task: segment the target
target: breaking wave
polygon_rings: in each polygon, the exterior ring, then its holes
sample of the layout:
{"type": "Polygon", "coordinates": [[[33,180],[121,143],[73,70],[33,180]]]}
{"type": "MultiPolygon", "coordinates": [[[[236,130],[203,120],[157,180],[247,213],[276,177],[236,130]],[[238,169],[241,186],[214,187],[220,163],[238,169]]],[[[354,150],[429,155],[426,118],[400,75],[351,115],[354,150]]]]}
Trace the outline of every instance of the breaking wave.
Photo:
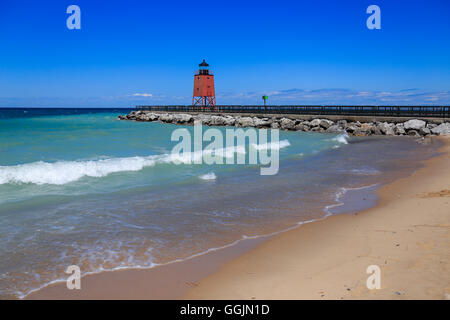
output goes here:
{"type": "Polygon", "coordinates": [[[215,180],[217,177],[214,172],[212,172],[199,176],[200,179],[205,180],[215,180]]]}
{"type": "Polygon", "coordinates": [[[273,142],[261,144],[252,144],[252,147],[257,150],[279,150],[286,147],[290,146],[290,142],[287,140],[282,140],[278,142],[273,142]]]}
{"type": "Polygon", "coordinates": [[[349,137],[347,133],[343,133],[345,134],[340,134],[337,136],[331,139],[331,140],[336,141],[343,144],[348,144],[348,139],[349,137]]]}
{"type": "Polygon", "coordinates": [[[0,185],[11,183],[28,183],[40,185],[44,184],[61,185],[76,181],[84,177],[93,177],[97,178],[104,177],[113,173],[131,171],[139,171],[147,167],[160,163],[188,164],[195,163],[196,160],[200,160],[204,157],[213,154],[217,157],[234,157],[235,153],[246,154],[244,145],[216,150],[205,150],[197,152],[189,152],[178,154],[168,154],[148,156],[141,156],[118,158],[112,158],[96,160],[45,162],[41,161],[11,166],[0,166],[0,185]]]}

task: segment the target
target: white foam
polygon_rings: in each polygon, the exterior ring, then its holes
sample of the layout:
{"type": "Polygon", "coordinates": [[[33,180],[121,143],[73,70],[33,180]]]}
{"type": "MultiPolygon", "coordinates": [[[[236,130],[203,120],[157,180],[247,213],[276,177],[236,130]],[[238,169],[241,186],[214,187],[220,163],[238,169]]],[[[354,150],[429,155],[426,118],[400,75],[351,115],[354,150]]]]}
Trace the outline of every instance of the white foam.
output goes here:
{"type": "Polygon", "coordinates": [[[276,142],[272,142],[263,144],[252,144],[252,147],[257,150],[279,150],[286,147],[290,146],[290,142],[287,139],[276,142]]]}
{"type": "Polygon", "coordinates": [[[76,181],[84,177],[90,177],[101,178],[113,173],[131,171],[139,171],[147,167],[151,167],[158,163],[179,163],[188,164],[195,163],[194,161],[208,155],[210,155],[214,152],[216,156],[225,158],[233,157],[235,153],[246,154],[245,146],[234,146],[232,147],[215,150],[205,150],[197,152],[186,152],[182,154],[166,154],[149,156],[141,157],[143,156],[89,160],[46,162],[41,161],[11,166],[0,166],[0,185],[11,183],[30,183],[40,185],[44,184],[61,185],[76,181]]]}
{"type": "Polygon", "coordinates": [[[215,180],[217,178],[214,172],[212,172],[199,176],[200,179],[205,180],[215,180]]]}
{"type": "Polygon", "coordinates": [[[332,215],[332,213],[330,209],[344,205],[344,203],[341,199],[348,191],[352,191],[365,189],[374,187],[380,185],[378,184],[374,184],[370,185],[359,187],[352,188],[348,187],[343,187],[338,190],[335,194],[335,204],[327,205],[323,210],[327,215],[332,215]]]}
{"type": "Polygon", "coordinates": [[[339,135],[331,139],[331,140],[336,141],[342,144],[348,144],[348,139],[349,137],[347,133],[342,133],[344,134],[339,134],[339,135]]]}
{"type": "Polygon", "coordinates": [[[19,183],[48,184],[61,185],[78,180],[83,177],[103,177],[112,173],[126,171],[138,171],[146,167],[154,165],[156,160],[154,155],[149,157],[139,157],[117,158],[83,161],[59,161],[52,163],[42,161],[12,166],[0,166],[0,184],[13,183],[19,183]]]}

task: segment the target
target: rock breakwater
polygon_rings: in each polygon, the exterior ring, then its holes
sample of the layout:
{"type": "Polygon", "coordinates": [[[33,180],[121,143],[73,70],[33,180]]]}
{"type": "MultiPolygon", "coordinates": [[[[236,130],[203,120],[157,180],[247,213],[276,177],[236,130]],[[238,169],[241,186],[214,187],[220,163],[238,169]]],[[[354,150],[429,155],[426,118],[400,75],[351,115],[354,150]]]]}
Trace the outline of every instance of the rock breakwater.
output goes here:
{"type": "Polygon", "coordinates": [[[366,122],[352,121],[343,119],[339,120],[330,120],[325,117],[310,120],[306,120],[291,118],[287,115],[273,116],[268,117],[263,115],[253,116],[254,117],[228,114],[207,114],[165,113],[146,111],[133,111],[126,115],[117,116],[119,120],[147,121],[148,122],[154,121],[182,125],[192,125],[197,121],[201,121],[203,125],[214,126],[224,126],[268,128],[295,131],[335,133],[346,132],[351,135],[358,136],[383,135],[392,136],[402,136],[406,135],[419,137],[450,134],[450,122],[444,122],[438,123],[416,119],[412,119],[404,122],[377,122],[379,121],[366,122]]]}

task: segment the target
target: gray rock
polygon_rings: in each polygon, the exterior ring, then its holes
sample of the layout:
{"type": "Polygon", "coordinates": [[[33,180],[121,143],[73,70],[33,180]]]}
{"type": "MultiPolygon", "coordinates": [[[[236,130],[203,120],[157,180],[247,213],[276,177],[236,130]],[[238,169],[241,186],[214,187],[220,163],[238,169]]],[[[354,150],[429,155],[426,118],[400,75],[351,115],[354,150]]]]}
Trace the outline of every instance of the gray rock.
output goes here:
{"type": "Polygon", "coordinates": [[[302,123],[295,125],[294,129],[298,131],[309,131],[309,126],[305,125],[302,123]]]}
{"type": "Polygon", "coordinates": [[[282,118],[280,122],[281,129],[288,130],[293,130],[295,126],[295,121],[292,120],[287,118],[282,118]]]}
{"type": "Polygon", "coordinates": [[[404,130],[404,125],[401,123],[397,123],[394,128],[394,131],[396,135],[405,135],[406,133],[405,128],[404,130]]]}
{"type": "Polygon", "coordinates": [[[319,126],[315,126],[317,127],[312,127],[310,130],[310,131],[315,132],[324,132],[325,130],[325,129],[319,126]]]}
{"type": "Polygon", "coordinates": [[[421,135],[415,130],[409,130],[407,134],[410,136],[413,136],[418,137],[421,135]]]}
{"type": "Polygon", "coordinates": [[[406,131],[411,130],[419,130],[424,127],[426,126],[426,122],[422,120],[414,119],[413,120],[409,120],[404,123],[404,127],[406,131]]]}
{"type": "Polygon", "coordinates": [[[277,121],[273,121],[275,122],[272,122],[271,127],[273,129],[279,129],[280,127],[279,123],[277,121]]]}
{"type": "MultiPolygon", "coordinates": [[[[187,114],[175,114],[174,113],[172,122],[182,124],[190,122],[192,118],[192,116],[187,114]]],[[[151,117],[151,115],[148,116],[151,117]]]]}
{"type": "Polygon", "coordinates": [[[374,132],[376,127],[371,123],[362,123],[360,129],[361,132],[365,133],[365,135],[369,135],[372,134],[373,130],[374,132]]]}
{"type": "Polygon", "coordinates": [[[227,126],[234,126],[236,122],[236,119],[234,117],[228,116],[226,118],[225,116],[224,125],[227,126]]]}
{"type": "Polygon", "coordinates": [[[161,114],[159,118],[160,121],[168,123],[173,121],[173,116],[170,114],[164,113],[166,114],[161,114]]]}
{"type": "Polygon", "coordinates": [[[267,118],[262,118],[254,117],[253,120],[255,127],[260,128],[265,127],[269,127],[271,125],[272,121],[267,118]]]}
{"type": "Polygon", "coordinates": [[[252,118],[250,117],[242,117],[237,120],[237,124],[242,127],[250,127],[254,126],[254,123],[252,118]]]}
{"type": "Polygon", "coordinates": [[[385,135],[395,135],[395,130],[394,132],[395,125],[392,123],[382,122],[384,123],[379,123],[377,126],[381,133],[385,135]]]}
{"type": "Polygon", "coordinates": [[[343,128],[345,128],[346,124],[347,126],[347,121],[345,120],[339,120],[335,123],[340,127],[343,128]]]}
{"type": "Polygon", "coordinates": [[[333,125],[329,127],[326,130],[326,132],[331,133],[339,133],[345,131],[338,125],[333,125]]]}
{"type": "Polygon", "coordinates": [[[159,119],[160,115],[156,113],[149,113],[147,116],[149,120],[150,121],[154,121],[159,119]]]}
{"type": "Polygon", "coordinates": [[[210,125],[211,123],[211,115],[199,114],[194,119],[194,121],[200,121],[202,124],[206,125],[210,125]]]}
{"type": "Polygon", "coordinates": [[[349,133],[353,133],[357,131],[359,131],[359,127],[355,124],[348,124],[347,126],[346,124],[345,130],[349,133]]]}
{"type": "Polygon", "coordinates": [[[326,119],[320,119],[320,124],[319,124],[322,128],[327,129],[333,125],[334,125],[334,122],[326,119]]]}
{"type": "Polygon", "coordinates": [[[450,123],[448,122],[447,122],[439,125],[432,129],[431,130],[432,133],[438,135],[446,135],[450,134],[450,123]]]}
{"type": "Polygon", "coordinates": [[[211,115],[210,125],[219,126],[221,126],[225,124],[226,119],[224,117],[220,116],[213,115],[212,117],[211,115]]]}
{"type": "Polygon", "coordinates": [[[431,130],[432,129],[438,126],[437,124],[433,123],[427,123],[426,127],[431,130]]]}
{"type": "Polygon", "coordinates": [[[311,125],[309,121],[303,121],[300,123],[306,126],[310,127],[311,125]]]}
{"type": "Polygon", "coordinates": [[[430,134],[431,134],[431,130],[426,127],[424,127],[419,130],[419,134],[422,136],[426,136],[430,134]]]}
{"type": "Polygon", "coordinates": [[[320,126],[321,120],[319,119],[313,119],[310,123],[310,127],[316,127],[320,126]]]}

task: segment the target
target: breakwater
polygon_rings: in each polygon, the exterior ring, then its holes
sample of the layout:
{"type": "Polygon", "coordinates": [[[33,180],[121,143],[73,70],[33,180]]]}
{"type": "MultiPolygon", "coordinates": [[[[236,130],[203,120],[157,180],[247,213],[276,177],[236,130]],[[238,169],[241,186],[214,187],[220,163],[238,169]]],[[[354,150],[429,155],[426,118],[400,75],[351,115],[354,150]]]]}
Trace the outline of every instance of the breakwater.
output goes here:
{"type": "Polygon", "coordinates": [[[407,135],[420,137],[421,136],[439,135],[450,134],[450,122],[446,122],[442,120],[429,120],[411,119],[403,122],[399,119],[381,122],[376,120],[363,122],[344,118],[331,120],[326,117],[315,118],[307,120],[291,115],[274,115],[268,116],[262,115],[250,117],[237,114],[173,113],[147,111],[141,110],[137,110],[125,115],[118,116],[118,120],[124,120],[145,121],[150,122],[155,121],[174,124],[185,125],[191,125],[197,121],[209,126],[225,126],[267,128],[296,131],[304,131],[334,133],[345,132],[351,135],[360,136],[378,135],[399,136],[407,135]]]}

